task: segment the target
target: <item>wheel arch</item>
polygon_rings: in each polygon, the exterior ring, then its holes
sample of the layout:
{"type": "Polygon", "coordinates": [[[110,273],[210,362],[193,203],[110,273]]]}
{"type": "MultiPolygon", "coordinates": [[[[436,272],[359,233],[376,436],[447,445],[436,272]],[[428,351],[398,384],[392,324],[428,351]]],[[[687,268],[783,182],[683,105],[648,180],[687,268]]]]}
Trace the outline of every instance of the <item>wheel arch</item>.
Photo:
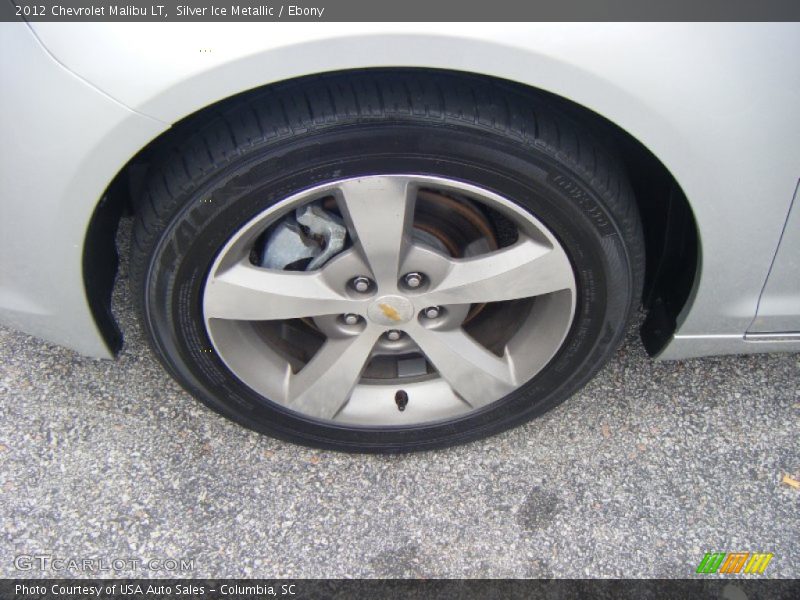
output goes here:
{"type": "MultiPolygon", "coordinates": [[[[533,95],[543,96],[574,118],[593,129],[618,151],[629,174],[644,227],[647,257],[643,305],[648,314],[640,331],[649,354],[657,354],[667,343],[676,329],[679,316],[687,305],[700,270],[700,243],[697,225],[691,206],[679,183],[664,163],[640,140],[618,123],[566,96],[518,81],[470,72],[446,70],[462,77],[484,77],[524,88],[533,95]]],[[[212,114],[227,103],[251,94],[260,93],[273,86],[320,76],[338,75],[359,69],[345,69],[292,78],[245,90],[204,106],[190,106],[173,125],[140,149],[116,174],[102,195],[91,217],[84,242],[82,272],[86,295],[94,318],[109,349],[115,354],[121,347],[121,333],[111,310],[111,295],[117,271],[115,236],[121,217],[136,211],[137,200],[150,164],[159,153],[190,132],[193,123],[212,114]]],[[[381,71],[422,70],[443,70],[415,67],[368,69],[381,71]]]]}

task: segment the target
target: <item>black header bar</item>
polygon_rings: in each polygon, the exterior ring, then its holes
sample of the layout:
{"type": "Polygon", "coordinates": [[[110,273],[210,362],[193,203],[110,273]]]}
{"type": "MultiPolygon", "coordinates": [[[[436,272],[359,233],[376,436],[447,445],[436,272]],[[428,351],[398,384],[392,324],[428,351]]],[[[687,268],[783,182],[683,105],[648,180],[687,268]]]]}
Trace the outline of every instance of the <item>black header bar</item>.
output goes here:
{"type": "Polygon", "coordinates": [[[124,22],[144,21],[153,22],[378,22],[476,22],[625,21],[800,21],[800,1],[796,0],[404,0],[298,0],[294,2],[252,0],[0,0],[0,21],[18,20],[62,22],[93,21],[124,22]]]}

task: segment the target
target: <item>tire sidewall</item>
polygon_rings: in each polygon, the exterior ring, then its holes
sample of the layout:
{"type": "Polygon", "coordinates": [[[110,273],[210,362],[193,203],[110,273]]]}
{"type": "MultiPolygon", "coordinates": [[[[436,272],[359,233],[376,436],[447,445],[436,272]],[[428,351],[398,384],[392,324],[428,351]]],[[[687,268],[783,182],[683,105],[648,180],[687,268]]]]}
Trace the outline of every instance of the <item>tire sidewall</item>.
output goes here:
{"type": "Polygon", "coordinates": [[[595,182],[586,181],[564,156],[493,133],[445,125],[439,127],[398,122],[348,125],[299,135],[289,141],[249,149],[231,157],[223,167],[184,189],[169,222],[150,254],[143,293],[146,328],[163,363],[187,390],[217,411],[250,428],[276,437],[321,447],[350,450],[397,451],[437,447],[477,439],[524,422],[558,404],[579,388],[603,365],[624,332],[634,295],[630,263],[625,244],[595,182]],[[352,177],[391,174],[429,175],[462,181],[504,196],[544,223],[562,244],[573,265],[577,286],[575,317],[564,343],[545,368],[513,393],[481,410],[453,420],[410,427],[353,427],[311,419],[265,399],[236,378],[217,356],[206,331],[201,307],[205,280],[219,251],[240,228],[267,208],[296,193],[315,186],[352,177]]]}

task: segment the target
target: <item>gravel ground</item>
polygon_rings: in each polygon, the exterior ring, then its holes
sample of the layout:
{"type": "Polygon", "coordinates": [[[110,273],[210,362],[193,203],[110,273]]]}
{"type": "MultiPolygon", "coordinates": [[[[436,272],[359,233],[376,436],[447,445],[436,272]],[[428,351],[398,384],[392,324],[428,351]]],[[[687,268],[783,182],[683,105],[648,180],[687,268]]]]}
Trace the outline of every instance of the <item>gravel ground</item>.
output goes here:
{"type": "MultiPolygon", "coordinates": [[[[14,556],[44,554],[56,558],[141,559],[193,558],[195,569],[182,575],[197,577],[690,577],[706,551],[762,551],[776,554],[765,575],[794,578],[800,574],[800,491],[780,482],[783,474],[800,477],[800,355],[766,355],[654,363],[647,358],[634,332],[610,364],[580,393],[539,420],[488,440],[448,450],[397,456],[363,456],[313,450],[261,437],[227,421],[196,402],[167,376],[148,350],[129,306],[124,263],[114,299],[127,342],[117,362],[90,359],[0,327],[0,577],[55,576],[53,571],[16,571],[14,556]]],[[[164,570],[150,569],[115,573],[149,577],[178,575],[164,570]]]]}

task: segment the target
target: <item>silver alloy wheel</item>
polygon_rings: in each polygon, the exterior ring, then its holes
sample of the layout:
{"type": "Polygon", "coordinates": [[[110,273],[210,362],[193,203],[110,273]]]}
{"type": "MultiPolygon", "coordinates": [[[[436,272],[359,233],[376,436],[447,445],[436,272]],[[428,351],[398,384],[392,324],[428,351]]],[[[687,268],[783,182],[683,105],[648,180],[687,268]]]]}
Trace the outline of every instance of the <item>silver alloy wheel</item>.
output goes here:
{"type": "Polygon", "coordinates": [[[412,425],[456,418],[478,410],[509,395],[536,375],[559,350],[570,328],[575,310],[576,286],[572,266],[561,244],[539,220],[500,195],[467,183],[423,175],[376,175],[332,182],[300,192],[268,208],[237,231],[220,251],[207,277],[202,301],[205,325],[216,352],[235,376],[264,397],[304,416],[342,424],[372,426],[412,425]],[[325,198],[332,198],[348,229],[351,245],[315,271],[270,270],[253,264],[250,254],[266,230],[298,207],[325,198]],[[435,190],[494,211],[516,227],[516,239],[508,245],[471,256],[454,258],[415,235],[415,209],[421,190],[435,190]],[[489,313],[516,319],[503,327],[511,332],[500,346],[487,347],[468,323],[475,305],[513,302],[513,309],[485,310],[486,330],[493,327],[489,313]],[[390,376],[365,377],[374,360],[388,361],[390,376]],[[354,290],[350,282],[365,275],[375,283],[365,293],[354,290]],[[424,283],[414,288],[404,283],[406,274],[424,274],[424,283]],[[305,346],[303,352],[288,352],[287,345],[305,346]],[[344,320],[347,314],[361,317],[355,324],[344,320]],[[386,336],[389,330],[402,333],[396,340],[386,336]],[[426,317],[431,307],[438,309],[435,318],[426,317]]]}

